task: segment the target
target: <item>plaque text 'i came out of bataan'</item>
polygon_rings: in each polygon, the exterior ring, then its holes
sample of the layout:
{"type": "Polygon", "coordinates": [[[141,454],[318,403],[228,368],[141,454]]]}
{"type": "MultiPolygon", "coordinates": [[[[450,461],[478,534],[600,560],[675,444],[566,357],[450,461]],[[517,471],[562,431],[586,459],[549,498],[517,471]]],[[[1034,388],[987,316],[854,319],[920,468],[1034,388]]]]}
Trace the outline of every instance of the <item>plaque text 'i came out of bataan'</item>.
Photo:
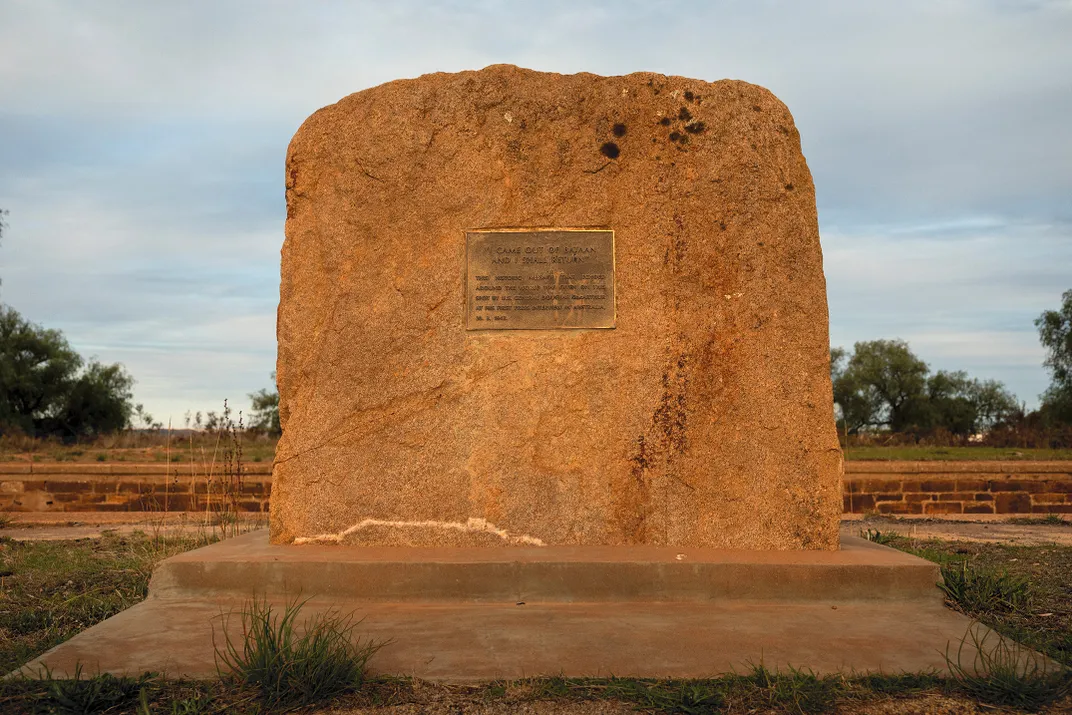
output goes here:
{"type": "Polygon", "coordinates": [[[562,229],[498,229],[469,231],[466,236],[467,268],[467,330],[519,329],[578,329],[611,328],[615,326],[614,265],[614,235],[612,230],[562,229]]]}

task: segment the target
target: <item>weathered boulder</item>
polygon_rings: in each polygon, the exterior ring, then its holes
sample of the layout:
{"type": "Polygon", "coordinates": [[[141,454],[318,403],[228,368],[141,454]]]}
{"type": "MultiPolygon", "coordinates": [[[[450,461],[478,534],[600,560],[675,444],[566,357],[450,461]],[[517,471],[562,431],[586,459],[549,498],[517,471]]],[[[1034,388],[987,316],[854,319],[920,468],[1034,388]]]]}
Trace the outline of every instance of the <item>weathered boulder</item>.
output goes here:
{"type": "Polygon", "coordinates": [[[270,532],[275,543],[313,540],[385,545],[652,544],[760,549],[837,549],[842,462],[832,414],[827,308],[813,184],[789,110],[767,90],[737,80],[713,82],[643,73],[619,77],[549,74],[500,65],[473,72],[428,75],[363,90],[314,113],[289,146],[286,169],[287,216],[278,322],[278,381],[283,432],[274,466],[270,532]],[[467,330],[467,231],[492,228],[602,228],[614,231],[615,327],[604,329],[467,330]]]}

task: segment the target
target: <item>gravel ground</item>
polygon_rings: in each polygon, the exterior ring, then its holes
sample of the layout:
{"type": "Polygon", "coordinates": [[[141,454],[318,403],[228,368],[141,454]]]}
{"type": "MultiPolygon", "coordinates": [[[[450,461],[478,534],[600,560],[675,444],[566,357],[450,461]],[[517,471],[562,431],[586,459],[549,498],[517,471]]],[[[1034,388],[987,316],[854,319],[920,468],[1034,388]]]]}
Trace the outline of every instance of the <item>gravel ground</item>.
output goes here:
{"type": "Polygon", "coordinates": [[[1051,545],[1072,545],[1072,520],[1060,525],[1038,524],[1025,525],[993,520],[979,521],[955,521],[912,519],[896,519],[881,517],[869,517],[862,519],[846,520],[842,522],[842,534],[855,535],[869,528],[884,532],[893,532],[912,539],[992,543],[1001,543],[1020,546],[1051,545]]]}

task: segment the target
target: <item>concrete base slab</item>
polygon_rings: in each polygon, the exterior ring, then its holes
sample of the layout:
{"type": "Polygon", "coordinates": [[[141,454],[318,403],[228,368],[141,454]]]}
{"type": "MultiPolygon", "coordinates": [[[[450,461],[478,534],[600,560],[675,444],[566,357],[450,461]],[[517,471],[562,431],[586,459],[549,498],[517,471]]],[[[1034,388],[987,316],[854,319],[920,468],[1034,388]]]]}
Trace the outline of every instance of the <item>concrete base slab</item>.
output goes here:
{"type": "Polygon", "coordinates": [[[235,612],[254,591],[280,604],[302,592],[308,613],[335,608],[365,619],[358,631],[365,637],[391,641],[369,663],[373,671],[455,682],[541,675],[705,677],[762,663],[769,667],[808,667],[818,672],[944,670],[947,645],[955,652],[971,621],[941,606],[935,565],[890,549],[848,538],[841,552],[717,552],[647,549],[551,549],[453,550],[361,549],[335,546],[271,547],[262,531],[168,559],[155,572],[148,600],[78,635],[27,665],[23,672],[36,673],[43,664],[57,674],[73,672],[78,662],[90,672],[137,673],[151,670],[192,677],[215,676],[214,644],[222,646],[224,629],[238,638],[241,624],[235,612]]]}

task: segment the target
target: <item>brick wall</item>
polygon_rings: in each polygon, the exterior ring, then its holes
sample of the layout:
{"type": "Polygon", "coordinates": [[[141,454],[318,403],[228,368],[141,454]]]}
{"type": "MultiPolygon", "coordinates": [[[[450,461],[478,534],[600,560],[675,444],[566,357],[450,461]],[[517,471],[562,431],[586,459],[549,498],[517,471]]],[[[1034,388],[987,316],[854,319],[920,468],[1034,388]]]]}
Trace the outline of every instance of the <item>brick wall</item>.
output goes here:
{"type": "MultiPolygon", "coordinates": [[[[198,511],[221,508],[224,502],[230,505],[230,497],[225,491],[223,474],[210,479],[205,476],[203,465],[188,465],[101,463],[33,463],[18,463],[0,463],[0,511],[17,512],[142,511],[198,511]]],[[[243,464],[243,485],[237,495],[238,508],[243,511],[267,511],[270,491],[271,462],[243,464]]]]}
{"type": "Polygon", "coordinates": [[[1027,514],[1072,513],[1072,462],[846,462],[843,490],[844,509],[846,513],[918,514],[1027,514]]]}

